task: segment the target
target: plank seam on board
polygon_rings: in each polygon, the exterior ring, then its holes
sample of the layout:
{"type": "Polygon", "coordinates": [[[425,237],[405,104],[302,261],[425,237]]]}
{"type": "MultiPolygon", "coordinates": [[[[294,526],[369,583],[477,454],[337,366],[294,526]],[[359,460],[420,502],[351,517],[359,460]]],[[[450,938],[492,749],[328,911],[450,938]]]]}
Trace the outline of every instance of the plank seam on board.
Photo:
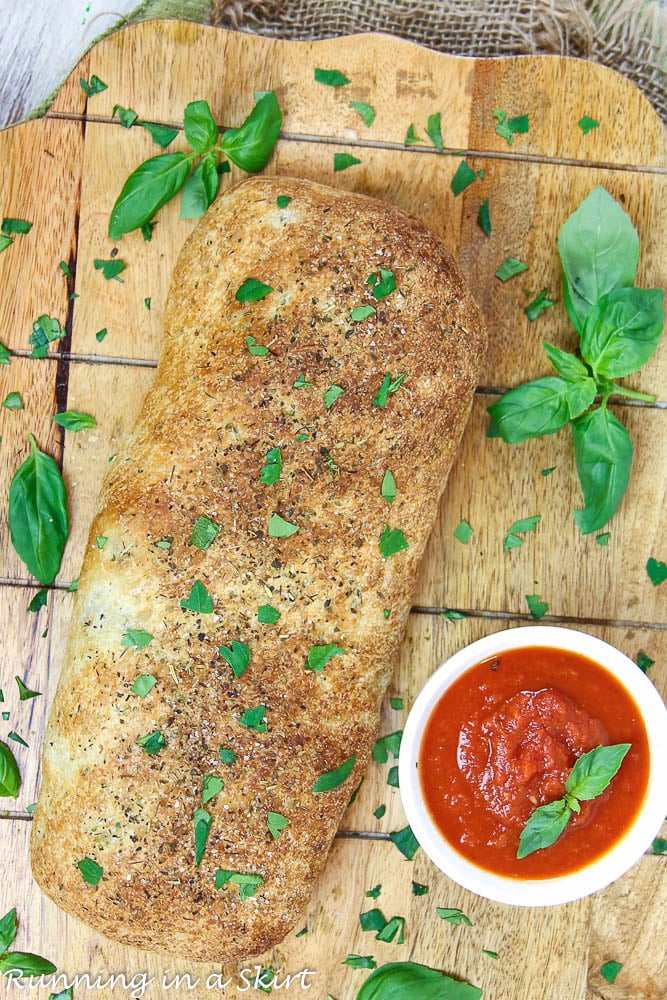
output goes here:
{"type": "MultiPolygon", "coordinates": [[[[455,158],[463,155],[487,159],[524,163],[533,163],[591,169],[600,169],[667,176],[667,167],[658,165],[615,163],[599,160],[590,160],[497,150],[482,150],[474,148],[444,147],[442,151],[432,146],[406,146],[402,143],[386,140],[356,139],[303,133],[281,132],[278,139],[284,141],[392,151],[428,155],[445,156],[455,158]]],[[[85,120],[89,122],[123,128],[115,119],[99,115],[84,116],[83,114],[47,111],[43,119],[70,121],[78,121],[85,120]]],[[[168,127],[183,131],[182,125],[174,122],[160,123],[168,127]]],[[[223,125],[219,127],[223,132],[232,126],[223,125]]]]}

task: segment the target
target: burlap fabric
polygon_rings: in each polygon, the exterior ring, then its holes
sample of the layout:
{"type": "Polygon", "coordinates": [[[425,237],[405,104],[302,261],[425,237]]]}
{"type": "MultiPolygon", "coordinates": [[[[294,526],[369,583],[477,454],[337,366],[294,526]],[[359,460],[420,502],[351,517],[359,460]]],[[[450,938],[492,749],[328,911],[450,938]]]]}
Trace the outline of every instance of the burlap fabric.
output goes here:
{"type": "Polygon", "coordinates": [[[391,33],[443,52],[476,57],[546,53],[583,57],[603,63],[633,80],[653,103],[663,120],[667,122],[667,7],[662,0],[612,0],[606,3],[589,0],[406,0],[212,0],[211,23],[227,28],[290,39],[323,39],[353,33],[377,31],[391,33]]]}

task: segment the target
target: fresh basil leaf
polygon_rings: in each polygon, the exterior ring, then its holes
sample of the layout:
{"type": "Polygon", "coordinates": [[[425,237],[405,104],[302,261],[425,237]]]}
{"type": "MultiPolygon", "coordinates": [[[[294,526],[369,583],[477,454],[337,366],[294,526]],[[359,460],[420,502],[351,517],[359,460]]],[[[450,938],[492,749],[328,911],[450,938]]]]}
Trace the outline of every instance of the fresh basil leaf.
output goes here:
{"type": "Polygon", "coordinates": [[[166,148],[178,135],[178,130],[159,125],[159,124],[140,120],[139,125],[149,132],[154,142],[162,148],[166,148]]]}
{"type": "Polygon", "coordinates": [[[430,115],[427,122],[426,131],[432,143],[440,152],[444,151],[443,141],[441,127],[441,113],[437,113],[430,115]]]}
{"type": "Polygon", "coordinates": [[[351,82],[344,74],[337,70],[327,70],[319,68],[315,68],[314,73],[314,80],[319,83],[336,88],[347,85],[351,82]]]}
{"type": "Polygon", "coordinates": [[[7,249],[14,242],[12,238],[6,236],[0,235],[0,253],[7,249]]]}
{"type": "Polygon", "coordinates": [[[44,585],[52,583],[58,573],[68,535],[67,492],[57,463],[49,456],[40,451],[33,436],[29,435],[31,454],[21,465],[11,481],[9,495],[9,524],[12,543],[17,553],[32,574],[44,585]]]}
{"type": "Polygon", "coordinates": [[[585,365],[574,355],[559,348],[543,340],[542,344],[548,358],[556,372],[563,378],[570,381],[575,381],[585,379],[589,377],[589,372],[585,365]]]}
{"type": "Polygon", "coordinates": [[[130,648],[143,649],[148,646],[154,637],[151,633],[143,630],[128,629],[122,636],[121,645],[126,648],[130,648]]]}
{"type": "Polygon", "coordinates": [[[578,120],[578,125],[582,132],[586,135],[593,130],[599,128],[599,121],[589,116],[585,115],[578,120]]]}
{"type": "Polygon", "coordinates": [[[388,503],[392,504],[396,497],[397,493],[395,480],[393,475],[389,469],[386,469],[381,486],[381,495],[388,503]]]}
{"type": "Polygon", "coordinates": [[[370,128],[376,116],[375,110],[368,104],[364,102],[350,101],[350,105],[362,118],[366,126],[370,128]]]}
{"type": "Polygon", "coordinates": [[[653,586],[658,586],[667,579],[667,564],[663,561],[659,561],[652,557],[647,560],[646,568],[647,574],[653,586]]]}
{"type": "Polygon", "coordinates": [[[381,554],[384,558],[388,558],[409,547],[409,545],[401,529],[391,529],[387,523],[378,542],[381,554]]]}
{"type": "Polygon", "coordinates": [[[492,227],[490,217],[489,202],[489,198],[486,198],[482,203],[478,211],[477,220],[478,224],[485,235],[490,236],[492,231],[492,227]]]}
{"type": "Polygon", "coordinates": [[[440,918],[457,926],[464,924],[468,926],[473,926],[472,922],[464,913],[461,909],[457,908],[436,907],[436,912],[440,918]]]}
{"type": "Polygon", "coordinates": [[[208,103],[204,100],[190,102],[185,108],[183,120],[185,139],[196,154],[206,154],[216,143],[218,139],[218,127],[213,117],[208,103]]]}
{"type": "Polygon", "coordinates": [[[639,257],[639,237],[629,217],[611,195],[602,187],[598,185],[565,222],[559,234],[558,247],[563,269],[564,283],[564,301],[569,316],[577,332],[581,333],[588,313],[603,295],[616,289],[633,285],[639,257]]]}
{"type": "Polygon", "coordinates": [[[575,522],[582,533],[587,534],[602,528],[618,509],[628,484],[633,452],[632,443],[625,427],[603,406],[575,418],[571,425],[577,470],[585,502],[584,510],[574,510],[575,522]]]}
{"type": "Polygon", "coordinates": [[[265,704],[261,704],[246,710],[239,721],[242,726],[259,733],[266,733],[268,730],[268,725],[265,718],[265,704]]]}
{"type": "Polygon", "coordinates": [[[33,323],[33,331],[29,337],[29,341],[33,348],[31,356],[37,358],[42,358],[46,356],[49,343],[66,338],[66,331],[60,324],[56,318],[43,314],[33,323]]]}
{"type": "Polygon", "coordinates": [[[16,799],[21,785],[21,778],[17,763],[9,746],[0,740],[0,797],[10,797],[16,799]]]}
{"type": "Polygon", "coordinates": [[[77,863],[77,867],[80,871],[82,877],[85,882],[93,886],[97,886],[102,878],[104,873],[104,869],[99,864],[89,857],[86,857],[77,863]]]}
{"type": "Polygon", "coordinates": [[[520,834],[517,858],[521,859],[538,850],[550,846],[555,843],[566,827],[572,813],[572,811],[563,798],[539,807],[532,813],[520,834]]]}
{"type": "Polygon", "coordinates": [[[336,152],[334,155],[334,161],[333,172],[339,172],[361,163],[360,159],[350,154],[346,153],[336,152]]]}
{"type": "Polygon", "coordinates": [[[299,531],[298,526],[287,521],[275,512],[270,516],[268,527],[268,533],[269,537],[278,538],[285,538],[290,537],[299,531]]]}
{"type": "Polygon", "coordinates": [[[356,762],[356,754],[353,754],[340,765],[331,771],[323,773],[314,784],[312,789],[313,793],[323,793],[335,789],[344,783],[351,774],[356,762]]]}
{"type": "Polygon", "coordinates": [[[120,105],[116,104],[113,109],[112,113],[112,117],[117,116],[122,127],[130,129],[138,119],[138,114],[132,109],[128,108],[124,108],[120,105]]]}
{"type": "Polygon", "coordinates": [[[350,313],[350,318],[352,322],[360,322],[375,314],[376,310],[374,306],[368,305],[353,308],[350,313]]]}
{"type": "Polygon", "coordinates": [[[198,613],[207,614],[213,613],[214,608],[213,601],[206,588],[199,580],[196,580],[192,586],[190,594],[187,599],[181,599],[180,604],[182,609],[198,613]]]}
{"type": "Polygon", "coordinates": [[[481,1000],[482,990],[463,981],[454,980],[438,970],[408,961],[385,964],[373,971],[356,995],[356,1000],[410,1000],[417,997],[421,1000],[481,1000]]]}
{"type": "Polygon", "coordinates": [[[204,516],[199,516],[196,521],[190,538],[189,543],[199,548],[203,551],[207,551],[210,546],[217,536],[220,530],[218,526],[208,518],[204,516]]]}
{"type": "Polygon", "coordinates": [[[218,794],[224,787],[224,783],[218,776],[212,775],[207,775],[203,777],[202,798],[202,803],[204,805],[218,794]]]}
{"type": "Polygon", "coordinates": [[[555,305],[555,301],[548,298],[548,288],[544,287],[523,310],[528,319],[532,322],[543,312],[555,305]]]}
{"type": "Polygon", "coordinates": [[[30,612],[37,613],[42,607],[46,606],[48,594],[47,588],[39,588],[31,600],[27,609],[30,612]]]}
{"type": "Polygon", "coordinates": [[[507,257],[495,272],[495,276],[501,281],[504,282],[517,275],[528,270],[528,265],[513,257],[507,257]]]}
{"type": "Polygon", "coordinates": [[[260,875],[254,874],[245,874],[227,870],[218,869],[215,874],[215,879],[216,889],[219,890],[227,883],[233,884],[239,886],[239,897],[240,901],[255,896],[257,888],[263,884],[264,880],[260,875]]]}
{"type": "Polygon", "coordinates": [[[223,134],[221,144],[225,153],[234,164],[249,173],[256,173],[264,168],[270,157],[279,135],[282,122],[282,114],[275,94],[271,91],[262,96],[240,128],[228,130],[223,134]]]}
{"type": "Polygon", "coordinates": [[[531,616],[535,620],[539,620],[548,612],[549,606],[546,602],[541,601],[539,595],[525,595],[525,597],[531,616]]]}
{"type": "Polygon", "coordinates": [[[323,399],[326,410],[331,409],[331,408],[339,397],[343,395],[345,390],[337,385],[333,384],[323,393],[323,399]]]}
{"type": "Polygon", "coordinates": [[[195,863],[197,868],[201,865],[209,834],[212,821],[212,816],[208,811],[202,808],[196,808],[194,815],[195,863]]]}
{"type": "Polygon", "coordinates": [[[630,743],[607,746],[600,746],[578,757],[565,783],[565,788],[568,793],[579,800],[590,800],[600,794],[609,784],[618,771],[625,756],[630,748],[630,743]]]}
{"type": "Polygon", "coordinates": [[[270,448],[266,455],[266,459],[260,473],[259,481],[267,485],[272,485],[280,480],[282,468],[282,458],[280,448],[270,448]]]}
{"type": "Polygon", "coordinates": [[[476,172],[467,164],[465,160],[462,160],[459,165],[449,185],[455,196],[459,195],[479,177],[476,172]]]}
{"type": "Polygon", "coordinates": [[[609,378],[619,378],[634,372],[648,360],[657,348],[664,324],[664,291],[656,289],[620,288],[602,296],[592,307],[586,318],[581,335],[581,353],[596,374],[609,378]]]}
{"type": "Polygon", "coordinates": [[[155,686],[157,682],[156,678],[150,674],[142,674],[136,678],[131,689],[132,693],[142,698],[145,698],[155,686]]]}
{"type": "Polygon", "coordinates": [[[326,664],[336,655],[346,654],[346,650],[334,643],[323,645],[311,645],[307,659],[307,668],[317,672],[321,672],[326,664]]]}
{"type": "Polygon", "coordinates": [[[269,353],[269,348],[263,345],[257,345],[255,336],[248,335],[245,339],[248,351],[251,356],[266,357],[269,353]]]}
{"type": "Polygon", "coordinates": [[[279,813],[269,811],[267,818],[267,828],[271,835],[276,841],[279,837],[280,831],[289,825],[289,820],[281,814],[279,813]]]}
{"type": "Polygon", "coordinates": [[[419,848],[419,844],[408,824],[404,828],[398,831],[390,832],[389,836],[391,841],[393,842],[403,856],[408,860],[412,860],[416,852],[419,848]]]}
{"type": "Polygon", "coordinates": [[[238,678],[244,673],[250,662],[250,649],[248,644],[232,641],[231,648],[223,645],[219,649],[219,654],[231,667],[236,678],[238,678]]]}
{"type": "Polygon", "coordinates": [[[394,273],[389,269],[380,266],[379,271],[379,276],[375,273],[371,274],[365,283],[371,285],[373,295],[376,300],[382,300],[391,294],[396,288],[396,282],[394,273]]]}
{"type": "Polygon", "coordinates": [[[186,219],[201,218],[214,200],[218,190],[219,179],[215,154],[211,154],[202,158],[185,182],[181,195],[180,219],[186,219]]]}
{"type": "Polygon", "coordinates": [[[123,235],[148,224],[159,209],[176,195],[185,182],[190,171],[191,157],[181,152],[162,154],[144,161],[127,179],[113,207],[110,218],[108,234],[111,239],[119,239],[123,235]]]}
{"type": "Polygon", "coordinates": [[[12,972],[21,972],[19,978],[48,975],[57,971],[57,967],[49,961],[39,956],[30,953],[16,952],[9,952],[0,957],[0,972],[7,976],[12,972]]]}
{"type": "Polygon", "coordinates": [[[41,692],[37,691],[33,691],[28,688],[17,674],[15,678],[19,693],[19,700],[22,701],[30,700],[35,698],[41,696],[41,692]]]}
{"type": "Polygon", "coordinates": [[[76,411],[63,411],[52,416],[52,420],[57,424],[67,430],[73,432],[78,432],[98,426],[94,416],[76,411]]]}
{"type": "Polygon", "coordinates": [[[409,146],[419,144],[424,144],[425,140],[418,138],[415,133],[413,124],[411,124],[408,129],[404,141],[404,146],[409,146]]]}
{"type": "Polygon", "coordinates": [[[162,750],[166,748],[166,742],[164,737],[158,730],[137,739],[135,743],[140,746],[148,756],[156,756],[162,750]]]}
{"type": "Polygon", "coordinates": [[[576,383],[570,383],[557,376],[548,376],[519,386],[504,394],[498,401],[487,408],[497,433],[505,442],[516,443],[556,432],[590,405],[595,398],[596,388],[594,380],[589,378],[576,383]]]}
{"type": "Polygon", "coordinates": [[[29,221],[6,217],[2,221],[0,228],[0,232],[5,236],[22,235],[29,233],[34,223],[29,221]]]}
{"type": "Polygon", "coordinates": [[[404,372],[400,373],[394,380],[388,371],[384,377],[383,381],[377,393],[372,402],[372,405],[383,408],[387,405],[389,395],[396,393],[399,389],[408,375],[404,372]]]}
{"type": "Polygon", "coordinates": [[[258,608],[257,617],[259,623],[266,624],[275,624],[280,619],[281,615],[279,611],[272,606],[267,604],[268,605],[263,605],[258,608]]]}
{"type": "Polygon", "coordinates": [[[20,393],[16,391],[12,391],[6,396],[1,405],[5,409],[16,411],[20,411],[24,409],[24,405],[20,393]]]}
{"type": "Polygon", "coordinates": [[[80,85],[88,98],[107,89],[108,85],[101,80],[97,75],[93,74],[88,83],[84,78],[80,78],[80,85]]]}
{"type": "Polygon", "coordinates": [[[613,984],[616,978],[623,967],[622,963],[613,960],[609,960],[600,967],[600,974],[608,983],[613,984]]]}
{"type": "Polygon", "coordinates": [[[16,910],[14,907],[4,915],[0,921],[0,955],[8,951],[15,939],[18,925],[16,910]]]}
{"type": "Polygon", "coordinates": [[[243,303],[253,303],[261,300],[274,290],[273,288],[254,278],[248,277],[241,285],[238,289],[235,295],[236,301],[243,303]]]}
{"type": "Polygon", "coordinates": [[[457,526],[452,535],[462,544],[467,544],[473,536],[473,530],[467,519],[462,519],[457,526]]]}

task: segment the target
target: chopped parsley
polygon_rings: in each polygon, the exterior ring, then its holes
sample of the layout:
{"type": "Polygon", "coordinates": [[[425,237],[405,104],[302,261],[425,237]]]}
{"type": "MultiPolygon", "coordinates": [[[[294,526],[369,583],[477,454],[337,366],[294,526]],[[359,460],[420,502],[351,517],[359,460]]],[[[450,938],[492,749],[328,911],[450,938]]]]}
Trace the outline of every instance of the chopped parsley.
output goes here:
{"type": "Polygon", "coordinates": [[[463,613],[453,609],[447,609],[438,613],[444,619],[450,621],[456,621],[465,619],[467,616],[463,613]]]}
{"type": "Polygon", "coordinates": [[[307,659],[307,668],[320,673],[324,667],[334,656],[344,654],[348,651],[340,647],[335,643],[323,645],[311,645],[307,659]]]}
{"type": "Polygon", "coordinates": [[[279,514],[275,513],[270,516],[268,527],[268,533],[269,537],[278,538],[285,538],[290,537],[299,531],[298,526],[285,520],[279,514]]]}
{"type": "Polygon", "coordinates": [[[391,529],[387,523],[378,542],[381,554],[384,558],[388,558],[409,547],[409,545],[401,529],[391,529]]]}
{"type": "Polygon", "coordinates": [[[649,578],[654,587],[658,586],[667,579],[667,564],[663,561],[658,561],[653,557],[649,557],[646,566],[646,571],[649,578]]]}
{"type": "Polygon", "coordinates": [[[220,759],[223,764],[230,765],[234,763],[237,759],[236,754],[232,751],[219,745],[219,753],[220,759]]]}
{"type": "Polygon", "coordinates": [[[362,160],[350,154],[337,152],[334,155],[334,164],[333,168],[334,172],[338,172],[347,169],[352,166],[360,164],[362,160]]]}
{"type": "Polygon", "coordinates": [[[382,930],[386,925],[387,921],[386,918],[380,909],[376,908],[359,914],[359,920],[362,932],[370,932],[382,930]]]}
{"type": "Polygon", "coordinates": [[[269,354],[269,348],[263,345],[256,344],[256,337],[248,335],[245,340],[248,350],[251,356],[264,357],[269,354]]]}
{"type": "Polygon", "coordinates": [[[373,814],[377,820],[382,819],[386,812],[386,804],[382,804],[374,810],[373,814]]]}
{"type": "Polygon", "coordinates": [[[238,289],[235,295],[236,302],[244,303],[253,303],[261,300],[274,290],[273,288],[254,278],[248,277],[241,285],[238,289]]]}
{"type": "Polygon", "coordinates": [[[93,886],[97,886],[102,878],[104,873],[103,868],[92,859],[87,856],[76,864],[84,881],[93,886]]]}
{"type": "Polygon", "coordinates": [[[600,968],[600,974],[608,983],[613,984],[619,973],[623,967],[622,963],[612,960],[611,960],[604,963],[600,968]]]}
{"type": "Polygon", "coordinates": [[[266,733],[268,729],[268,725],[265,718],[266,709],[264,704],[260,704],[255,707],[246,710],[239,721],[242,726],[258,733],[266,733]]]}
{"type": "Polygon", "coordinates": [[[482,202],[478,211],[477,220],[479,226],[486,236],[490,236],[492,231],[489,207],[489,198],[486,198],[484,202],[482,202]]]}
{"type": "Polygon", "coordinates": [[[239,899],[242,901],[248,898],[255,896],[257,888],[263,884],[264,880],[260,875],[254,874],[245,874],[227,870],[217,869],[215,875],[215,881],[216,889],[219,890],[228,883],[239,886],[239,899]]]}
{"type": "Polygon", "coordinates": [[[158,731],[139,738],[135,742],[144,749],[145,753],[150,756],[156,756],[162,750],[166,748],[166,742],[163,735],[158,731]]]}
{"type": "Polygon", "coordinates": [[[510,118],[507,117],[507,113],[501,109],[497,108],[493,110],[493,116],[497,122],[495,132],[506,140],[510,147],[513,142],[514,134],[524,134],[529,132],[529,116],[526,114],[510,118]]]}
{"type": "Polygon", "coordinates": [[[298,377],[293,384],[293,388],[297,388],[299,389],[303,388],[312,387],[314,383],[306,381],[305,374],[301,373],[298,377]]]}
{"type": "Polygon", "coordinates": [[[399,788],[399,783],[398,766],[394,764],[389,770],[387,776],[387,784],[391,787],[399,788]]]}
{"type": "Polygon", "coordinates": [[[279,813],[269,811],[267,818],[267,828],[272,837],[276,840],[279,839],[280,831],[289,825],[289,821],[286,817],[279,813]]]}
{"type": "Polygon", "coordinates": [[[35,593],[28,606],[27,611],[37,613],[42,607],[46,606],[48,593],[47,588],[41,588],[35,593]]]}
{"type": "Polygon", "coordinates": [[[465,160],[462,160],[459,165],[450,183],[451,189],[456,197],[459,195],[477,179],[478,175],[467,163],[465,160]]]}
{"type": "Polygon", "coordinates": [[[251,656],[249,646],[244,643],[232,641],[231,648],[223,645],[219,649],[219,654],[231,667],[236,678],[242,676],[249,664],[251,656]]]}
{"type": "Polygon", "coordinates": [[[182,609],[204,614],[208,614],[212,613],[214,609],[213,600],[202,583],[197,579],[192,586],[190,594],[187,599],[181,599],[180,604],[182,609]]]}
{"type": "Polygon", "coordinates": [[[108,85],[101,80],[96,74],[93,74],[88,82],[83,78],[79,78],[80,85],[87,97],[93,96],[106,90],[108,85]]]}
{"type": "Polygon", "coordinates": [[[525,595],[526,601],[528,605],[531,616],[534,620],[539,620],[548,612],[549,606],[546,602],[541,601],[539,595],[533,594],[535,595],[525,595]]]}
{"type": "Polygon", "coordinates": [[[636,661],[637,665],[641,671],[645,673],[649,668],[654,665],[655,661],[646,654],[641,651],[637,653],[636,661]]]}
{"type": "Polygon", "coordinates": [[[157,683],[156,677],[151,674],[142,674],[136,678],[131,689],[132,693],[142,698],[145,698],[157,683]]]}
{"type": "Polygon", "coordinates": [[[374,306],[370,305],[366,305],[353,308],[350,313],[350,318],[352,322],[360,322],[375,314],[376,310],[374,306]]]}
{"type": "Polygon", "coordinates": [[[333,384],[323,393],[323,398],[326,409],[330,409],[336,401],[345,391],[342,387],[333,384]]]}
{"type": "Polygon", "coordinates": [[[130,629],[122,635],[121,645],[126,648],[133,648],[142,649],[149,645],[154,638],[152,634],[146,631],[137,629],[130,629]]]}
{"type": "Polygon", "coordinates": [[[267,604],[261,606],[258,608],[257,617],[259,623],[264,624],[274,624],[280,619],[281,613],[271,605],[267,604]]]}
{"type": "Polygon", "coordinates": [[[407,376],[405,372],[399,373],[395,379],[392,379],[391,373],[387,372],[384,377],[383,381],[377,393],[372,402],[372,405],[383,408],[387,405],[389,395],[394,394],[398,391],[407,376]]]}
{"type": "Polygon", "coordinates": [[[380,300],[385,298],[391,294],[396,288],[396,282],[394,272],[381,266],[379,270],[379,276],[375,272],[369,276],[365,283],[371,286],[373,295],[376,300],[380,300]]]}
{"type": "Polygon", "coordinates": [[[519,538],[519,534],[524,533],[535,532],[537,524],[541,521],[541,515],[535,515],[515,521],[505,536],[503,544],[503,551],[508,551],[512,549],[521,547],[523,543],[523,539],[519,538]]]}
{"type": "Polygon", "coordinates": [[[611,532],[605,532],[598,534],[595,538],[596,544],[602,547],[606,547],[609,541],[611,536],[611,532]]]}
{"type": "Polygon", "coordinates": [[[24,406],[21,395],[18,391],[12,391],[6,396],[1,405],[8,410],[19,411],[23,410],[24,406]]]}
{"type": "Polygon", "coordinates": [[[416,896],[422,896],[429,893],[429,889],[428,885],[416,882],[413,879],[412,884],[412,894],[416,896]]]}
{"type": "Polygon", "coordinates": [[[98,550],[103,550],[108,541],[108,537],[104,536],[97,536],[96,541],[96,545],[98,550]]]}
{"type": "Polygon", "coordinates": [[[178,136],[178,130],[159,125],[160,124],[145,121],[141,121],[137,123],[149,132],[154,142],[162,148],[166,148],[178,136]]]}
{"type": "Polygon", "coordinates": [[[584,135],[586,135],[593,130],[599,128],[599,121],[589,116],[585,115],[578,120],[578,125],[584,135]]]}
{"type": "Polygon", "coordinates": [[[327,70],[319,68],[315,68],[314,73],[314,81],[327,86],[337,88],[347,85],[351,82],[343,73],[337,70],[327,70]]]}
{"type": "Polygon", "coordinates": [[[34,223],[24,220],[6,217],[2,221],[0,231],[4,236],[23,235],[29,233],[34,223]]]}
{"type": "Polygon", "coordinates": [[[103,276],[107,280],[115,280],[120,282],[124,281],[119,276],[126,268],[125,262],[119,258],[115,258],[110,260],[94,259],[94,268],[101,271],[103,276]]]}
{"type": "Polygon", "coordinates": [[[372,750],[372,754],[374,761],[381,764],[386,763],[390,753],[396,759],[398,759],[403,732],[402,731],[396,731],[378,739],[375,743],[372,750]]]}
{"type": "Polygon", "coordinates": [[[196,867],[199,867],[202,861],[208,838],[212,821],[212,816],[208,811],[202,808],[196,808],[194,815],[194,830],[195,852],[195,859],[196,867]]]}
{"type": "Polygon", "coordinates": [[[24,683],[18,675],[14,677],[18,688],[20,701],[30,700],[40,696],[42,692],[30,690],[24,683]]]}
{"type": "Polygon", "coordinates": [[[398,697],[390,697],[390,707],[394,710],[402,710],[404,706],[403,698],[398,697]]]}
{"type": "Polygon", "coordinates": [[[42,358],[46,356],[49,343],[66,338],[66,331],[56,318],[43,314],[37,320],[33,322],[33,331],[28,339],[33,348],[31,357],[38,358],[42,358]]]}
{"type": "Polygon", "coordinates": [[[458,926],[464,924],[468,926],[472,926],[472,921],[465,915],[461,909],[457,908],[436,907],[436,911],[439,917],[444,920],[458,926]]]}
{"type": "Polygon", "coordinates": [[[350,775],[354,767],[356,760],[356,754],[353,754],[340,765],[331,771],[323,773],[317,780],[312,788],[313,793],[323,793],[335,789],[344,783],[350,775]]]}
{"type": "Polygon", "coordinates": [[[470,540],[473,534],[473,530],[467,519],[462,519],[457,526],[453,533],[455,538],[462,544],[467,544],[470,540]]]}
{"type": "Polygon", "coordinates": [[[276,204],[279,209],[284,209],[289,205],[292,200],[292,196],[280,195],[276,199],[276,204]]]}
{"type": "Polygon", "coordinates": [[[375,110],[368,104],[366,102],[350,101],[350,105],[362,118],[366,126],[370,128],[376,116],[375,110]]]}
{"type": "Polygon", "coordinates": [[[419,844],[408,824],[403,829],[389,833],[390,839],[395,845],[402,855],[408,860],[412,860],[414,856],[419,848],[419,844]]]}
{"type": "Polygon", "coordinates": [[[555,305],[555,301],[548,298],[548,288],[544,287],[530,303],[525,307],[524,312],[528,319],[532,322],[543,312],[555,305]]]}
{"type": "Polygon", "coordinates": [[[199,516],[196,521],[190,538],[189,543],[204,551],[208,549],[218,534],[221,529],[217,525],[208,518],[204,516],[199,516]]]}
{"type": "Polygon", "coordinates": [[[362,956],[355,954],[348,954],[341,964],[345,964],[353,969],[368,969],[373,970],[377,968],[377,964],[372,956],[362,956]]]}
{"type": "Polygon", "coordinates": [[[207,775],[203,777],[202,794],[202,804],[204,805],[216,796],[224,787],[224,783],[221,778],[215,775],[207,775]]]}
{"type": "Polygon", "coordinates": [[[138,119],[138,115],[132,108],[124,108],[120,105],[116,104],[113,109],[112,113],[112,117],[117,116],[122,127],[125,128],[131,128],[138,119]]]}
{"type": "Polygon", "coordinates": [[[389,504],[393,503],[397,495],[395,479],[391,471],[387,469],[384,475],[381,486],[381,495],[389,504]]]}
{"type": "Polygon", "coordinates": [[[528,270],[528,266],[524,263],[517,259],[512,257],[507,257],[495,272],[495,276],[501,281],[504,282],[524,271],[528,270]]]}
{"type": "Polygon", "coordinates": [[[266,454],[265,463],[261,470],[259,480],[262,484],[272,485],[279,481],[282,469],[282,458],[280,448],[275,447],[270,449],[266,454]]]}
{"type": "Polygon", "coordinates": [[[441,113],[436,113],[429,116],[426,128],[427,135],[433,144],[440,152],[444,151],[443,141],[441,127],[441,113]]]}

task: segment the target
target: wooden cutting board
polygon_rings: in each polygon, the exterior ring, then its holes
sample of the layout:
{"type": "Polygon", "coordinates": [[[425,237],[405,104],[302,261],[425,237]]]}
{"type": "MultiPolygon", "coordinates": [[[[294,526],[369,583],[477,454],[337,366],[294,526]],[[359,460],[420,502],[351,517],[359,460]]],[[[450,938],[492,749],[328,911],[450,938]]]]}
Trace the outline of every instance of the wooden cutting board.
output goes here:
{"type": "MultiPolygon", "coordinates": [[[[0,340],[14,351],[10,367],[0,367],[0,398],[19,390],[25,409],[0,411],[0,680],[9,717],[1,723],[0,739],[15,731],[30,746],[13,746],[24,778],[19,798],[0,819],[0,915],[16,905],[21,923],[15,947],[45,955],[70,975],[124,974],[114,988],[76,988],[74,997],[129,997],[147,972],[146,998],[260,995],[232,970],[206,983],[222,970],[119,947],[59,912],[36,888],[28,868],[29,811],[39,784],[40,741],[57,677],[72,604],[67,585],[77,576],[100,481],[152,382],[166,291],[176,256],[193,223],[179,222],[177,203],[162,210],[150,244],[135,233],[115,245],[106,236],[109,212],[124,180],[142,159],[161,152],[143,128],[123,129],[112,115],[114,104],[134,108],[142,119],[179,125],[187,102],[205,97],[220,126],[239,125],[253,104],[253,91],[275,89],[285,114],[283,135],[266,171],[302,176],[386,199],[407,209],[443,237],[458,258],[488,321],[491,344],[467,432],[425,557],[417,600],[390,695],[403,698],[405,709],[384,708],[383,733],[400,729],[417,690],[446,655],[483,634],[530,621],[525,594],[539,594],[550,606],[543,622],[564,622],[607,639],[635,659],[640,650],[656,661],[649,674],[664,694],[667,684],[667,585],[653,587],[645,570],[648,557],[667,559],[664,525],[667,440],[667,342],[630,384],[658,395],[658,404],[614,408],[631,431],[636,455],[631,484],[605,547],[577,533],[570,512],[581,502],[566,434],[514,447],[486,438],[486,407],[505,388],[548,372],[541,340],[572,349],[575,339],[562,306],[556,240],[561,224],[597,183],[623,202],[641,235],[640,285],[658,287],[667,284],[667,139],[656,113],[630,82],[595,64],[551,57],[470,61],[434,53],[392,38],[372,35],[314,43],[287,43],[169,21],[144,23],[115,34],[94,48],[71,75],[46,117],[0,133],[0,215],[31,220],[34,227],[0,255],[0,340]],[[70,493],[71,540],[45,610],[27,612],[35,587],[9,544],[6,513],[8,481],[27,453],[27,433],[61,461],[70,493]],[[32,324],[43,313],[60,319],[68,335],[45,360],[29,359],[32,324]],[[494,108],[529,117],[530,130],[510,145],[495,132],[494,108]],[[95,414],[96,429],[62,435],[50,415],[65,407],[95,414]],[[503,553],[503,538],[514,519],[537,514],[543,519],[521,548],[503,553]],[[404,147],[408,126],[424,139],[428,116],[441,112],[445,153],[430,145],[404,147]],[[532,323],[522,313],[529,295],[545,287],[559,303],[532,323]],[[481,177],[457,198],[449,187],[462,153],[481,177]],[[122,282],[106,281],[92,263],[116,253],[128,264],[122,282]],[[529,263],[526,274],[502,285],[493,273],[507,255],[529,263]],[[336,90],[313,82],[313,67],[343,70],[352,83],[336,90]],[[109,88],[87,100],[78,80],[95,73],[109,88]],[[353,152],[361,164],[334,175],[333,152],[353,152]],[[367,129],[349,101],[368,101],[378,114],[367,129]],[[486,237],[476,222],[479,206],[488,197],[493,233],[486,237]],[[42,697],[19,703],[16,674],[42,697]],[[463,517],[475,532],[466,546],[452,536],[463,517]],[[600,121],[587,136],[576,123],[585,114],[600,121]],[[162,978],[179,972],[192,978],[168,989],[162,978]],[[465,620],[446,621],[439,612],[452,608],[465,612],[465,620]]],[[[485,1000],[656,1000],[667,992],[660,934],[666,886],[664,859],[648,853],[623,879],[594,897],[553,909],[517,909],[487,902],[453,885],[419,852],[407,862],[387,836],[405,825],[397,790],[387,784],[388,766],[372,765],[299,928],[258,963],[281,971],[275,992],[352,1000],[368,973],[341,964],[349,954],[372,956],[378,964],[411,958],[482,986],[485,1000]],[[406,919],[405,943],[384,944],[359,928],[359,913],[375,906],[406,919]],[[461,907],[473,925],[454,926],[438,918],[435,907],[461,907]],[[610,958],[624,964],[613,986],[604,981],[599,967],[610,958]],[[428,886],[428,894],[414,895],[412,880],[428,886]],[[377,901],[365,894],[381,884],[377,901]]],[[[240,179],[234,168],[225,185],[240,179]]],[[[185,148],[181,135],[170,149],[185,148]]]]}

